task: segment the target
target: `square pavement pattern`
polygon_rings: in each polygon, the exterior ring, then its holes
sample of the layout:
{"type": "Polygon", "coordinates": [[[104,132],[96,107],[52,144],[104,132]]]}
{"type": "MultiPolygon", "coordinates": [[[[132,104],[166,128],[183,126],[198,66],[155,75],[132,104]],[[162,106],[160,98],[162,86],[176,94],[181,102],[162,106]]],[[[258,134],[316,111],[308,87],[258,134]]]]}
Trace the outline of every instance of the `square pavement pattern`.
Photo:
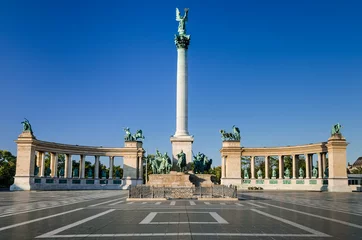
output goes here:
{"type": "Polygon", "coordinates": [[[362,239],[362,193],[279,192],[240,192],[238,201],[169,200],[165,201],[127,201],[128,191],[113,191],[23,192],[0,192],[0,239],[141,239],[362,239]]]}

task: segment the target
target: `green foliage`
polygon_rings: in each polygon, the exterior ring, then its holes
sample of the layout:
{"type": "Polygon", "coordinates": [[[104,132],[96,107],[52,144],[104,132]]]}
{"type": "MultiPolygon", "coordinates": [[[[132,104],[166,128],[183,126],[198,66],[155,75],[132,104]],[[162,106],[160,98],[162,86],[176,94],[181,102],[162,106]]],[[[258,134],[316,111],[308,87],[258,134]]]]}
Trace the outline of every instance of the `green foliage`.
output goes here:
{"type": "Polygon", "coordinates": [[[155,155],[153,154],[148,154],[147,156],[143,157],[143,182],[146,183],[146,175],[147,177],[147,182],[149,179],[149,175],[152,174],[153,174],[151,166],[151,160],[155,158],[155,155]],[[147,164],[147,174],[146,171],[146,162],[147,164]]]}
{"type": "Polygon", "coordinates": [[[217,166],[217,167],[210,168],[208,172],[207,173],[207,174],[211,174],[215,175],[216,178],[216,182],[220,184],[221,180],[221,166],[217,166]]]}
{"type": "Polygon", "coordinates": [[[123,168],[120,167],[122,166],[113,166],[113,177],[116,178],[116,171],[118,170],[120,174],[120,179],[124,178],[123,177],[123,168]]]}
{"type": "Polygon", "coordinates": [[[9,188],[12,183],[13,185],[16,168],[16,157],[12,155],[9,151],[4,150],[0,150],[0,188],[9,188]]]}

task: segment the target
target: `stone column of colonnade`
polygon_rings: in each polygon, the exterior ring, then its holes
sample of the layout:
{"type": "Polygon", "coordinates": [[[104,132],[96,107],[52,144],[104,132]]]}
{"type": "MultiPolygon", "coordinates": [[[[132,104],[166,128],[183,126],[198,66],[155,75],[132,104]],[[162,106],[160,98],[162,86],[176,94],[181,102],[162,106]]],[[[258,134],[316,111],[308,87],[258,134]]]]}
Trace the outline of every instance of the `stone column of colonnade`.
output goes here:
{"type": "Polygon", "coordinates": [[[109,159],[109,179],[113,179],[113,172],[114,160],[114,156],[110,156],[109,159]]]}
{"type": "Polygon", "coordinates": [[[95,156],[95,162],[94,177],[95,179],[99,179],[99,170],[100,156],[95,156]]]}
{"type": "Polygon", "coordinates": [[[264,178],[267,179],[269,179],[269,159],[270,161],[269,156],[265,156],[265,174],[264,178]]]}

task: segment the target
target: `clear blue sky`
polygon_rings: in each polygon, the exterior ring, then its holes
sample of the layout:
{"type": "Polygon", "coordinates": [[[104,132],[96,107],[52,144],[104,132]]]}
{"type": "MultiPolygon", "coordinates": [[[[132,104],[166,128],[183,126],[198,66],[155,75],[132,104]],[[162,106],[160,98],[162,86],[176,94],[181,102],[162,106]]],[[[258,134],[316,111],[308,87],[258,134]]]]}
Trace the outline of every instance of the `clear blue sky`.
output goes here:
{"type": "Polygon", "coordinates": [[[236,125],[241,129],[242,145],[248,147],[293,145],[327,141],[331,126],[339,121],[344,127],[342,132],[350,143],[347,150],[348,162],[354,162],[362,153],[362,27],[361,1],[189,1],[1,1],[0,6],[0,108],[0,149],[7,149],[16,154],[15,140],[22,130],[21,122],[25,116],[30,120],[37,138],[42,140],[81,145],[123,146],[123,127],[129,126],[133,132],[140,127],[146,136],[144,144],[146,150],[152,153],[158,147],[162,152],[171,151],[170,137],[175,131],[176,81],[176,49],[173,40],[178,24],[175,20],[175,7],[190,7],[187,29],[192,38],[189,53],[189,131],[195,137],[194,152],[200,151],[213,158],[216,165],[220,164],[220,129],[231,130],[232,125],[236,125]]]}

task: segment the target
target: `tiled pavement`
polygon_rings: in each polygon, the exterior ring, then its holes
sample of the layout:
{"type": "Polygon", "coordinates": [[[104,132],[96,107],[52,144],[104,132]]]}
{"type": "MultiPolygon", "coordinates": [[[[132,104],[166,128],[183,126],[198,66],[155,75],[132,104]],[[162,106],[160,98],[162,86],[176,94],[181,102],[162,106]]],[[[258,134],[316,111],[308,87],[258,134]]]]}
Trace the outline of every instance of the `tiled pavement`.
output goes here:
{"type": "Polygon", "coordinates": [[[80,192],[0,193],[1,204],[0,213],[0,239],[172,239],[362,239],[362,217],[360,213],[362,194],[339,194],[323,193],[263,192],[241,193],[239,201],[170,200],[166,201],[126,201],[127,191],[78,191],[80,192]],[[58,202],[60,204],[42,209],[40,203],[58,202]],[[19,207],[27,203],[34,209],[23,210],[19,207]],[[11,208],[13,212],[4,212],[6,208],[11,208]]]}

